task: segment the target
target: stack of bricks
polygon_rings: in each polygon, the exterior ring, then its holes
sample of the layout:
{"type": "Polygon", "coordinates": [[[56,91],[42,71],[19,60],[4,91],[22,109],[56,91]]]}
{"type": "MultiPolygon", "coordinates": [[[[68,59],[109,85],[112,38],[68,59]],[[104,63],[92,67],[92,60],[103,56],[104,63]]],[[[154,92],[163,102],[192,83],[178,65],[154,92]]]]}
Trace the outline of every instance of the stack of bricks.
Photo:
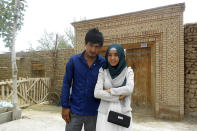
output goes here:
{"type": "Polygon", "coordinates": [[[197,116],[197,23],[193,24],[186,24],[184,30],[184,35],[185,53],[185,113],[193,116],[197,116]]]}

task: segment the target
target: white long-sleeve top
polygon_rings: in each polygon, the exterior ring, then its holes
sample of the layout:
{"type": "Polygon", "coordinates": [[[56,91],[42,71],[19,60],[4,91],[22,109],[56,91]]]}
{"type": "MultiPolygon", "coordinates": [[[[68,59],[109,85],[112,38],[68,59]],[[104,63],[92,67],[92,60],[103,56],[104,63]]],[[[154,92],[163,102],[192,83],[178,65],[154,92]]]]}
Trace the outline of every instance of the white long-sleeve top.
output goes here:
{"type": "MultiPolygon", "coordinates": [[[[107,69],[100,68],[96,86],[95,85],[94,95],[96,98],[101,99],[101,101],[98,110],[99,112],[106,113],[108,112],[108,107],[109,109],[110,102],[120,102],[121,104],[121,108],[123,113],[125,113],[129,111],[131,111],[130,102],[131,104],[131,96],[130,98],[132,91],[133,93],[134,83],[134,74],[132,69],[130,68],[132,67],[128,67],[127,69],[126,67],[126,77],[127,81],[125,86],[120,87],[116,88],[113,87],[113,83],[111,83],[111,77],[109,74],[109,70],[107,69]],[[123,100],[119,100],[119,96],[121,95],[125,95],[126,96],[123,100]],[[109,93],[103,90],[109,89],[107,88],[110,88],[110,93],[109,93]]],[[[119,76],[114,79],[122,79],[121,74],[119,76]]]]}

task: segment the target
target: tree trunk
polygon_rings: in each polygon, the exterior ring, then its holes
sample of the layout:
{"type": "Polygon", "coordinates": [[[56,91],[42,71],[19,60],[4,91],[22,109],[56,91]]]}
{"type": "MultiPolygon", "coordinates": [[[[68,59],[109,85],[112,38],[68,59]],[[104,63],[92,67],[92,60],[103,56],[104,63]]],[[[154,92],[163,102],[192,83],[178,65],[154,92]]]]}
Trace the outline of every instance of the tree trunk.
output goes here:
{"type": "Polygon", "coordinates": [[[11,54],[13,55],[11,55],[12,71],[13,86],[13,90],[12,103],[14,107],[13,108],[13,114],[12,119],[15,120],[17,119],[17,108],[18,110],[17,101],[18,101],[17,94],[17,71],[18,73],[17,69],[16,60],[15,43],[15,40],[17,28],[18,13],[19,1],[20,0],[15,0],[15,19],[13,29],[13,34],[12,45],[11,52],[12,50],[11,54]]]}

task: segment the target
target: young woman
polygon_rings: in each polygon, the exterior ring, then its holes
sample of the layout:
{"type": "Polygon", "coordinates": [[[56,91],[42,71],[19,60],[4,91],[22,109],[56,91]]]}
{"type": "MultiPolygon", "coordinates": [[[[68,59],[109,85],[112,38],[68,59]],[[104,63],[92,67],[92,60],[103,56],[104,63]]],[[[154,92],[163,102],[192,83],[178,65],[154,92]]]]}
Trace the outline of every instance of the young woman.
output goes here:
{"type": "Polygon", "coordinates": [[[104,67],[100,68],[97,83],[94,92],[94,96],[99,99],[101,99],[101,101],[98,110],[97,123],[96,127],[96,131],[132,131],[132,117],[130,104],[131,102],[131,98],[130,96],[133,91],[134,85],[134,75],[133,71],[131,67],[127,67],[125,57],[124,50],[120,44],[111,44],[107,50],[105,57],[106,61],[106,65],[104,67]],[[120,113],[128,116],[131,117],[130,125],[128,128],[114,124],[110,122],[108,122],[108,116],[110,111],[112,111],[120,113]]]}

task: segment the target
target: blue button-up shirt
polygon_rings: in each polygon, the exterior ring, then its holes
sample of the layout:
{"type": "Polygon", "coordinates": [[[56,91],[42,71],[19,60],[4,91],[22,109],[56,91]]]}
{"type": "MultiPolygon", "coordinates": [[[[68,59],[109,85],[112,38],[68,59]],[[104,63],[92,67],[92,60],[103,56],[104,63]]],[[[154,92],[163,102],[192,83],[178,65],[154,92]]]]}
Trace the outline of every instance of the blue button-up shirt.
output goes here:
{"type": "Polygon", "coordinates": [[[66,108],[70,108],[72,113],[75,113],[81,115],[96,115],[97,111],[100,101],[99,99],[94,98],[94,91],[100,67],[104,64],[105,61],[103,57],[97,54],[97,58],[93,64],[89,67],[84,57],[85,50],[83,53],[72,56],[68,62],[66,66],[66,72],[64,76],[62,91],[61,99],[61,103],[62,107],[66,108]],[[72,87],[72,93],[70,93],[71,85],[72,87]]]}

